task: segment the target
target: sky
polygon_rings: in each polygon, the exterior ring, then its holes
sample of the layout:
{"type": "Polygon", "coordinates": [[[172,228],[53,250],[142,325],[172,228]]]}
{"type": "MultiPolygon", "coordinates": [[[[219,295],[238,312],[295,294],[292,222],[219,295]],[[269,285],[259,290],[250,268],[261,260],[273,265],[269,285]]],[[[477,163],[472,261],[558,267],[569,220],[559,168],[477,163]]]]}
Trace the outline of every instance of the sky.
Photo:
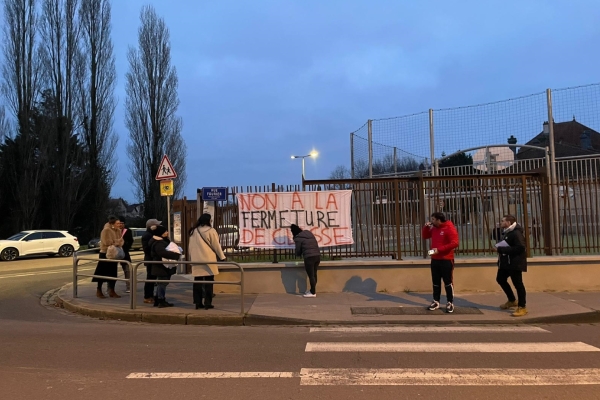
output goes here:
{"type": "Polygon", "coordinates": [[[291,160],[290,155],[307,155],[313,150],[320,152],[316,159],[306,158],[306,179],[326,179],[338,165],[350,166],[350,134],[370,119],[394,117],[436,109],[484,103],[541,92],[548,88],[559,88],[599,82],[600,53],[596,51],[600,37],[600,3],[596,0],[544,1],[540,0],[432,1],[293,0],[217,1],[193,0],[119,0],[112,3],[114,47],[118,77],[116,93],[117,104],[114,129],[119,137],[118,160],[119,174],[111,196],[137,203],[129,179],[128,133],[124,123],[126,57],[128,46],[136,46],[140,9],[150,3],[165,21],[171,32],[172,60],[179,77],[179,114],[183,121],[182,137],[187,146],[187,178],[183,195],[195,199],[197,188],[212,186],[288,185],[301,183],[301,160],[291,160]]]}

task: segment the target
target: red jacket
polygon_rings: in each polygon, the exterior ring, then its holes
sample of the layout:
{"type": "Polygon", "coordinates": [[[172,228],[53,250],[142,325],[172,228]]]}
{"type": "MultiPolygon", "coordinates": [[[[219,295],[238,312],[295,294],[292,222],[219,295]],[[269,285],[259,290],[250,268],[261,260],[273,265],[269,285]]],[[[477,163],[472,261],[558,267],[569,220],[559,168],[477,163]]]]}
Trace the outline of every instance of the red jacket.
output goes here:
{"type": "Polygon", "coordinates": [[[422,229],[422,239],[431,239],[431,249],[437,248],[438,252],[430,257],[433,259],[444,260],[454,260],[454,249],[458,247],[459,243],[458,233],[454,225],[450,220],[445,222],[441,223],[439,227],[434,226],[430,227],[424,226],[422,229]]]}

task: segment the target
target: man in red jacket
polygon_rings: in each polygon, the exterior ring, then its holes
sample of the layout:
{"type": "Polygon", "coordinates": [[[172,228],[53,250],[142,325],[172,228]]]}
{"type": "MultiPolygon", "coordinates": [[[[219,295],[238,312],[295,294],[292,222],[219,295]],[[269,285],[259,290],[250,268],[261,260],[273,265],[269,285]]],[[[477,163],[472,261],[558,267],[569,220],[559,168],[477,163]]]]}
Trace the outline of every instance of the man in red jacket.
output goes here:
{"type": "Polygon", "coordinates": [[[431,271],[433,286],[433,300],[428,310],[432,311],[439,308],[441,292],[441,279],[444,282],[447,299],[446,312],[451,314],[454,310],[453,299],[454,295],[453,286],[454,250],[459,244],[458,233],[454,225],[451,221],[447,221],[445,215],[440,212],[436,212],[431,215],[430,221],[423,226],[422,233],[422,239],[431,239],[431,244],[429,253],[431,257],[431,271]]]}

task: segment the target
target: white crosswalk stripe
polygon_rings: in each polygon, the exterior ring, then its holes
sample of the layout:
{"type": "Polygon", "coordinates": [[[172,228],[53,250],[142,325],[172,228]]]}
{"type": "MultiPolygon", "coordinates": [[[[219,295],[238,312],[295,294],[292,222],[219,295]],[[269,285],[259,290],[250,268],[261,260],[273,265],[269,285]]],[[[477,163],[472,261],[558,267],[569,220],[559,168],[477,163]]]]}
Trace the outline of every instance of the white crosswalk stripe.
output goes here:
{"type": "Polygon", "coordinates": [[[310,333],[402,333],[491,333],[551,333],[547,330],[533,326],[413,326],[400,326],[384,327],[377,326],[373,327],[322,327],[310,328],[310,333]]]}
{"type": "Polygon", "coordinates": [[[423,342],[417,342],[399,343],[395,342],[377,343],[345,342],[341,343],[327,342],[308,342],[304,351],[309,352],[426,352],[450,352],[454,353],[463,352],[490,353],[523,353],[527,352],[532,353],[547,352],[552,353],[575,352],[595,352],[600,351],[600,349],[581,342],[538,342],[516,343],[511,342],[481,343],[461,343],[443,342],[439,343],[423,342]]]}

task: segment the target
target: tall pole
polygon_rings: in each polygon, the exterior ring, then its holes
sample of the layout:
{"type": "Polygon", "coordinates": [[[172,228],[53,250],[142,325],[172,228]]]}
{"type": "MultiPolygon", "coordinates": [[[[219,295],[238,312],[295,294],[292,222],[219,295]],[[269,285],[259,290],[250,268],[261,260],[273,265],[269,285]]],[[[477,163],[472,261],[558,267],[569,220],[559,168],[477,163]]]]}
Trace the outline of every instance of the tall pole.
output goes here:
{"type": "Polygon", "coordinates": [[[552,205],[554,234],[554,250],[553,254],[560,254],[560,250],[559,241],[560,243],[559,216],[558,187],[556,168],[555,151],[554,124],[551,89],[546,89],[547,99],[549,132],[549,141],[551,172],[552,205]]]}
{"type": "Polygon", "coordinates": [[[305,157],[302,157],[302,181],[306,180],[305,179],[305,157]]]}
{"type": "Polygon", "coordinates": [[[167,217],[169,237],[171,238],[171,240],[173,239],[171,235],[171,217],[170,200],[170,196],[166,196],[167,198],[167,217]]]}
{"type": "Polygon", "coordinates": [[[369,172],[369,178],[373,177],[373,148],[372,127],[372,120],[368,119],[368,156],[369,166],[368,164],[369,172]]]}
{"type": "Polygon", "coordinates": [[[430,146],[431,168],[431,172],[434,177],[436,173],[436,171],[434,165],[435,156],[434,147],[434,128],[433,113],[433,109],[429,109],[429,122],[430,142],[430,146]]]}

